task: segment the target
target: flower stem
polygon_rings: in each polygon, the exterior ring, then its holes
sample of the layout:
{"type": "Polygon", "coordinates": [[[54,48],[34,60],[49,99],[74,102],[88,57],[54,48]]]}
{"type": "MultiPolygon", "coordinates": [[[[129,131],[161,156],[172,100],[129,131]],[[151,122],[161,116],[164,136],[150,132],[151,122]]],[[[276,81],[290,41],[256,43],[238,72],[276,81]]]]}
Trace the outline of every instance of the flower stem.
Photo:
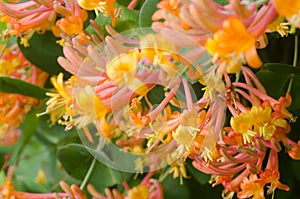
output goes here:
{"type": "Polygon", "coordinates": [[[96,158],[93,158],[93,160],[90,166],[88,171],[87,172],[83,181],[80,186],[81,191],[86,185],[92,173],[95,166],[96,160],[96,158]]]}
{"type": "Polygon", "coordinates": [[[294,53],[293,66],[296,67],[297,66],[298,56],[298,47],[299,43],[298,40],[298,36],[299,35],[295,34],[295,40],[294,49],[294,53]]]}
{"type": "MultiPolygon", "coordinates": [[[[299,46],[298,36],[299,35],[295,34],[295,38],[294,49],[294,53],[293,66],[295,67],[297,66],[298,56],[298,44],[299,46]]],[[[287,92],[290,93],[293,82],[295,76],[293,73],[290,78],[289,84],[288,87],[287,92]]]]}

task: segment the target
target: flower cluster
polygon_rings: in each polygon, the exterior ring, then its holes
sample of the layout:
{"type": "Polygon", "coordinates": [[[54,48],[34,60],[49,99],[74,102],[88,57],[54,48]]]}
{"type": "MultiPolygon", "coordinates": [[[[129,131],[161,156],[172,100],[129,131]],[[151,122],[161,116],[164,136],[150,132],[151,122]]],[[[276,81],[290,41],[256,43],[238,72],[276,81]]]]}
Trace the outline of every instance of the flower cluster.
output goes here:
{"type": "MultiPolygon", "coordinates": [[[[300,26],[300,3],[296,1],[270,0],[230,0],[224,5],[212,0],[162,0],[157,5],[157,10],[150,16],[153,20],[151,28],[141,28],[118,33],[117,28],[119,18],[122,19],[122,9],[126,12],[138,10],[139,1],[132,0],[127,8],[114,1],[99,0],[89,1],[85,0],[71,1],[36,0],[17,3],[6,3],[0,1],[1,22],[7,22],[7,29],[2,32],[2,38],[14,35],[20,38],[19,44],[29,47],[28,41],[32,34],[43,34],[50,29],[54,35],[63,39],[58,42],[62,47],[63,55],[57,57],[57,62],[66,72],[52,75],[50,82],[53,87],[46,92],[45,110],[36,115],[41,118],[48,114],[51,125],[63,125],[66,131],[76,129],[87,150],[106,165],[121,171],[141,174],[148,172],[138,185],[129,185],[125,180],[122,187],[105,188],[101,193],[90,183],[86,189],[93,198],[123,198],[127,199],[144,198],[164,198],[163,189],[160,181],[155,179],[157,173],[164,175],[171,173],[183,183],[183,178],[189,178],[186,166],[188,160],[192,160],[192,166],[199,172],[211,175],[211,186],[223,185],[222,198],[263,198],[267,195],[274,197],[276,189],[289,191],[289,186],[281,183],[279,161],[279,154],[283,148],[292,159],[300,160],[300,141],[294,141],[290,134],[292,130],[291,123],[296,122],[296,118],[289,109],[293,102],[292,88],[297,71],[290,74],[285,96],[275,97],[270,95],[255,73],[264,65],[263,57],[259,56],[258,50],[267,47],[270,33],[283,38],[295,33],[294,59],[290,71],[296,71],[298,53],[298,41],[297,30],[300,26]],[[99,17],[110,17],[111,24],[99,24],[99,17]],[[89,19],[94,9],[96,20],[89,19]],[[85,30],[85,22],[90,26],[85,30]]],[[[39,103],[37,99],[9,93],[0,93],[0,137],[3,141],[10,140],[15,143],[18,129],[26,114],[39,103]]],[[[43,87],[48,75],[28,62],[17,47],[8,43],[8,47],[3,47],[0,65],[0,75],[15,78],[43,87]]],[[[83,189],[90,174],[88,170],[82,186],[73,185],[69,187],[64,181],[59,184],[65,193],[33,194],[14,190],[12,183],[12,167],[9,167],[5,183],[0,189],[0,196],[6,198],[89,198],[83,189]]]]}
{"type": "MultiPolygon", "coordinates": [[[[21,133],[19,127],[28,112],[33,108],[37,108],[41,106],[41,104],[36,98],[25,96],[19,94],[0,92],[0,129],[1,145],[12,145],[16,143],[21,133]]],[[[26,60],[21,52],[18,47],[14,45],[10,47],[1,46],[2,54],[0,62],[0,76],[10,78],[22,80],[39,86],[43,86],[48,76],[47,73],[39,69],[26,60]]]]}

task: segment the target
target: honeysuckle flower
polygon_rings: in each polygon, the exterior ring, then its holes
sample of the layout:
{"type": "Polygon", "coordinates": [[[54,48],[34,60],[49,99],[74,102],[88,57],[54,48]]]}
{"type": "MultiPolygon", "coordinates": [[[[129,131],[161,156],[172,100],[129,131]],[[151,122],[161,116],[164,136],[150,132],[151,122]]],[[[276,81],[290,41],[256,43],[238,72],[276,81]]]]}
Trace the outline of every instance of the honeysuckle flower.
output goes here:
{"type": "Polygon", "coordinates": [[[116,1],[114,0],[95,0],[91,1],[85,0],[79,0],[77,1],[80,6],[81,7],[86,10],[94,10],[97,16],[99,12],[103,13],[106,17],[110,16],[112,19],[112,26],[115,26],[116,22],[116,20],[119,16],[119,12],[120,12],[116,6],[114,5],[116,1]]]}
{"type": "Polygon", "coordinates": [[[49,0],[45,1],[33,1],[23,2],[15,4],[0,2],[0,13],[4,14],[9,17],[10,21],[10,28],[9,35],[15,35],[21,37],[21,41],[25,46],[29,45],[27,40],[29,39],[32,32],[36,31],[40,33],[44,33],[46,31],[52,30],[55,36],[60,37],[60,33],[68,34],[66,35],[71,36],[79,36],[81,40],[86,42],[89,38],[84,34],[83,29],[83,24],[87,17],[87,12],[79,7],[77,1],[73,0],[69,2],[67,1],[56,1],[49,0]],[[57,20],[57,15],[59,14],[63,17],[57,20]]]}
{"type": "Polygon", "coordinates": [[[205,44],[209,53],[214,56],[219,58],[221,71],[226,71],[232,73],[240,71],[240,65],[242,62],[246,62],[251,66],[255,68],[261,67],[262,63],[256,52],[255,44],[257,39],[266,31],[269,24],[276,19],[277,14],[272,4],[264,4],[259,10],[256,3],[260,4],[265,2],[253,2],[246,5],[237,0],[229,1],[228,5],[222,6],[212,0],[198,1],[172,1],[164,0],[159,5],[159,9],[153,16],[153,20],[158,20],[163,18],[165,22],[154,22],[151,27],[158,28],[166,27],[185,33],[197,41],[201,44],[205,44]],[[181,26],[179,22],[183,21],[187,25],[181,26]],[[170,11],[172,10],[176,10],[176,12],[170,11]],[[229,38],[231,42],[227,42],[229,38]],[[246,42],[239,42],[243,40],[246,42]],[[234,48],[238,46],[241,48],[234,48]]]}
{"type": "Polygon", "coordinates": [[[52,30],[55,36],[60,37],[62,33],[65,34],[70,37],[77,36],[79,37],[81,42],[87,42],[90,38],[85,34],[83,30],[84,28],[83,23],[87,20],[88,16],[86,10],[80,8],[76,0],[70,2],[66,2],[64,6],[56,4],[54,7],[55,11],[62,16],[62,18],[57,20],[53,26],[52,25],[52,30]]]}
{"type": "Polygon", "coordinates": [[[288,140],[288,141],[290,145],[288,152],[289,156],[294,159],[296,160],[300,160],[300,141],[299,141],[296,143],[295,144],[292,140],[288,140]]]}
{"type": "Polygon", "coordinates": [[[253,137],[258,135],[262,137],[262,139],[267,140],[268,140],[272,137],[275,132],[277,127],[286,128],[287,124],[286,120],[273,118],[272,119],[271,114],[272,110],[271,107],[265,107],[265,108],[253,106],[252,108],[245,113],[242,113],[233,117],[232,117],[230,122],[232,127],[234,131],[239,132],[243,135],[244,144],[253,142],[253,137]]]}
{"type": "MultiPolygon", "coordinates": [[[[15,144],[21,134],[21,132],[18,128],[25,118],[27,113],[33,108],[38,107],[39,100],[32,97],[24,96],[19,94],[7,93],[0,93],[0,134],[1,144],[6,145],[10,145],[15,144]],[[2,141],[6,140],[6,142],[2,141]]],[[[3,54],[0,61],[0,76],[5,76],[7,77],[19,79],[39,86],[43,86],[48,76],[48,74],[42,71],[34,66],[26,60],[21,52],[17,46],[11,46],[3,49],[3,54]]]]}
{"type": "Polygon", "coordinates": [[[105,117],[108,111],[101,102],[99,98],[96,95],[94,91],[90,86],[86,85],[81,91],[77,93],[76,91],[73,98],[74,98],[73,109],[76,115],[79,115],[74,119],[75,124],[73,125],[77,125],[79,129],[80,128],[85,127],[90,123],[95,120],[105,117]]]}
{"type": "MultiPolygon", "coordinates": [[[[43,32],[43,31],[50,30],[56,18],[56,14],[53,8],[53,1],[38,1],[40,2],[32,1],[22,2],[17,4],[5,3],[2,0],[0,3],[0,13],[7,15],[10,19],[10,24],[11,28],[17,36],[22,36],[23,33],[27,33],[30,31],[35,30],[43,32]]],[[[64,2],[59,2],[62,3],[64,2]]]]}
{"type": "Polygon", "coordinates": [[[71,108],[72,98],[72,83],[71,85],[69,80],[69,82],[64,82],[63,77],[63,73],[60,73],[57,77],[53,76],[52,78],[51,76],[51,81],[55,89],[55,92],[48,92],[45,94],[51,98],[46,102],[47,107],[45,112],[44,112],[37,115],[40,116],[46,114],[50,114],[50,119],[52,123],[53,124],[54,124],[63,116],[64,116],[66,112],[68,116],[73,116],[73,112],[71,108]]]}
{"type": "Polygon", "coordinates": [[[230,18],[223,23],[223,28],[215,33],[213,38],[209,38],[206,43],[206,48],[208,52],[212,55],[216,55],[222,59],[227,60],[228,64],[227,68],[227,72],[230,73],[238,72],[240,67],[241,63],[244,58],[240,57],[244,55],[247,62],[250,66],[255,68],[260,67],[262,63],[256,53],[255,47],[256,39],[251,35],[240,21],[236,18],[230,18]],[[231,41],[229,45],[228,41],[231,41]]]}
{"type": "Polygon", "coordinates": [[[273,4],[274,4],[276,9],[279,14],[280,15],[286,18],[292,26],[300,28],[300,13],[299,11],[300,9],[300,4],[298,1],[294,1],[290,0],[289,1],[277,0],[273,0],[273,4]]]}

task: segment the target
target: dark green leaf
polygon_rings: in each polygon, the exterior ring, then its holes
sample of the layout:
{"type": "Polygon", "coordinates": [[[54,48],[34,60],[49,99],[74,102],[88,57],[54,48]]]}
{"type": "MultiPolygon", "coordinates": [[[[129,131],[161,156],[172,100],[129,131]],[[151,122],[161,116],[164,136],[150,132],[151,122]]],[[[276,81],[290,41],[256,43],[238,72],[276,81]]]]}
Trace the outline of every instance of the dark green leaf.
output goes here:
{"type": "Polygon", "coordinates": [[[192,162],[190,159],[188,161],[187,159],[187,163],[186,168],[187,166],[188,175],[190,175],[201,184],[203,185],[208,183],[209,179],[210,179],[210,175],[202,173],[202,172],[193,167],[192,162]]]}
{"type": "Polygon", "coordinates": [[[32,109],[27,115],[22,127],[22,133],[19,139],[14,151],[10,160],[10,164],[13,165],[17,162],[19,156],[32,137],[36,131],[39,121],[39,118],[35,115],[37,114],[39,110],[35,109],[32,109]]]}
{"type": "Polygon", "coordinates": [[[7,77],[0,77],[0,92],[13,93],[15,93],[27,96],[33,97],[38,99],[42,99],[46,97],[45,92],[46,94],[46,89],[43,88],[35,85],[33,84],[28,83],[21,80],[7,77]]]}
{"type": "Polygon", "coordinates": [[[140,11],[139,20],[139,26],[142,27],[151,27],[152,21],[152,16],[157,9],[157,3],[161,1],[159,0],[146,0],[142,7],[140,11]]]}
{"type": "Polygon", "coordinates": [[[48,31],[43,34],[34,33],[32,37],[29,40],[29,47],[24,47],[24,46],[20,44],[20,39],[18,39],[18,43],[20,48],[26,59],[39,68],[51,74],[56,74],[60,72],[65,72],[63,73],[67,74],[62,67],[58,64],[57,59],[58,57],[63,55],[62,47],[56,43],[59,39],[54,36],[51,31],[48,31]]]}
{"type": "Polygon", "coordinates": [[[261,68],[259,72],[256,73],[256,75],[263,85],[269,95],[278,100],[280,96],[285,96],[285,95],[287,91],[289,82],[292,76],[293,76],[293,81],[290,94],[291,93],[293,104],[289,107],[292,111],[299,108],[300,100],[300,91],[299,93],[298,89],[300,86],[300,68],[298,67],[294,67],[290,65],[274,63],[267,63],[261,68]]]}
{"type": "MultiPolygon", "coordinates": [[[[77,179],[83,180],[93,160],[93,157],[83,145],[75,144],[70,144],[66,146],[59,149],[58,154],[58,158],[62,165],[64,167],[68,174],[77,179]]],[[[98,161],[97,161],[95,165],[92,173],[90,177],[89,182],[96,186],[108,187],[122,182],[123,178],[121,173],[111,168],[110,168],[98,161]]]]}
{"type": "MultiPolygon", "coordinates": [[[[267,34],[269,42],[269,43],[266,48],[260,49],[257,50],[259,55],[263,62],[264,63],[278,63],[291,64],[293,63],[294,49],[294,35],[291,35],[287,37],[281,37],[277,38],[272,34],[267,34]]],[[[300,57],[299,53],[298,58],[300,57]]]]}
{"type": "Polygon", "coordinates": [[[184,184],[182,185],[180,185],[179,179],[173,179],[172,175],[168,175],[165,180],[161,183],[163,188],[164,194],[164,198],[167,199],[180,199],[190,199],[191,198],[189,190],[187,185],[184,180],[184,184]]]}

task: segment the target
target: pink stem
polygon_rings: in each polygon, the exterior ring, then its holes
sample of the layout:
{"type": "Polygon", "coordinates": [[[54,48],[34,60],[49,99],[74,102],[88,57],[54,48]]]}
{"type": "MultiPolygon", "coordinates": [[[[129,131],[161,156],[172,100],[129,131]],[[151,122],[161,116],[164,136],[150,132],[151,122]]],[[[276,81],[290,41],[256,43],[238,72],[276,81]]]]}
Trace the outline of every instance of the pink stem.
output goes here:
{"type": "Polygon", "coordinates": [[[151,119],[152,120],[160,113],[167,104],[175,95],[178,89],[180,84],[177,84],[167,95],[164,99],[159,105],[158,107],[149,113],[148,114],[148,115],[151,119]]]}
{"type": "Polygon", "coordinates": [[[184,88],[186,97],[187,105],[189,111],[192,111],[193,107],[193,103],[191,94],[189,86],[186,79],[182,79],[182,81],[184,88]]]}
{"type": "Polygon", "coordinates": [[[129,4],[127,8],[130,9],[134,9],[139,0],[132,0],[129,4]]]}

